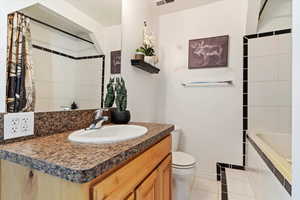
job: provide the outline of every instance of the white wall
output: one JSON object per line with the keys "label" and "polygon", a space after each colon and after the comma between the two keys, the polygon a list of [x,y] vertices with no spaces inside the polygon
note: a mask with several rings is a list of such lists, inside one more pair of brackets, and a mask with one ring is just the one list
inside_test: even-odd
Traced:
{"label": "white wall", "polygon": [[111,63],[111,51],[115,51],[123,49],[122,48],[122,26],[120,25],[114,25],[116,26],[106,27],[104,30],[105,38],[107,38],[106,46],[107,52],[105,53],[106,57],[105,62],[106,69],[105,70],[105,75],[106,83],[108,82],[110,77]]}
{"label": "white wall", "polygon": [[292,14],[291,10],[292,6],[292,0],[270,0],[272,1],[268,1],[268,3],[263,13],[259,22],[258,31],[259,32],[265,32],[283,29],[286,29],[291,28],[292,24]]}
{"label": "white wall", "polygon": [[264,0],[248,0],[247,20],[246,27],[246,35],[254,34],[257,33],[258,25],[259,20],[258,20],[262,2],[264,2]]}
{"label": "white wall", "polygon": [[[96,45],[98,52],[106,52],[104,34],[102,25],[70,4],[62,0],[26,0],[20,1],[12,0],[2,0],[0,3],[1,12],[0,17],[0,26],[1,30],[0,39],[0,50],[2,53],[0,57],[0,76],[5,77],[6,75],[6,50],[7,46],[6,42],[7,34],[7,14],[12,12],[17,11],[37,3],[39,3],[44,6],[60,15],[61,15],[91,32],[90,35]],[[6,99],[5,95],[6,93],[6,89],[5,84],[2,83],[6,81],[3,77],[0,82],[0,112],[6,112],[5,103]]]}
{"label": "white wall", "polygon": [[289,194],[288,193],[265,163],[258,154],[251,144],[248,145],[247,158],[248,156],[247,168],[248,178],[255,195],[255,200],[290,200],[291,198]]}
{"label": "white wall", "polygon": [[104,37],[104,28],[101,23],[98,22],[94,20],[94,19],[82,12],[71,4],[65,1],[61,0],[38,0],[41,5],[55,12],[60,15],[84,28],[89,31],[90,31],[90,36],[95,44],[99,53],[106,52],[106,40]]}
{"label": "white wall", "polygon": [[131,66],[130,61],[133,57],[135,52],[135,49],[142,45],[143,37],[143,24],[144,20],[147,20],[151,27],[155,26],[154,19],[152,15],[152,11],[150,8],[152,4],[152,0],[123,0],[122,15],[122,75],[125,79],[127,84],[128,94],[128,108],[132,114],[132,121],[156,121],[156,110],[160,111],[160,107],[156,107],[157,97],[157,93],[159,88],[158,79],[160,75],[153,75]]}
{"label": "white wall", "polygon": [[270,133],[284,133],[291,134],[291,75],[292,47],[291,34],[282,34],[284,35],[279,35],[248,40],[248,46],[249,50],[248,55],[249,66],[248,67],[249,89],[248,93],[249,105],[249,133],[259,133],[257,132]]}
{"label": "white wall", "polygon": [[[183,130],[184,134],[183,143],[181,148],[185,151],[195,156],[199,163],[200,174],[202,171],[215,173],[215,168],[216,162],[221,162],[242,165],[242,65],[243,67],[242,56],[243,49],[242,42],[242,38],[245,33],[247,1],[224,0],[215,3],[171,14],[160,16],[160,47],[162,85],[160,85],[161,91],[160,95],[165,96],[164,102],[160,105],[164,110],[162,121],[179,125]],[[229,48],[229,63],[227,68],[223,68],[188,70],[188,40],[193,39],[202,38],[223,35],[230,35]],[[221,81],[227,79],[233,79],[234,83],[234,87],[212,87],[184,88],[179,84],[183,81],[199,81],[212,80]]]}
{"label": "white wall", "polygon": [[[0,113],[3,112],[5,112],[6,108],[6,67],[6,53],[3,54],[1,53],[0,58],[0,74],[2,78],[0,80]],[[7,47],[7,41],[0,40],[0,52],[1,52],[5,52]],[[7,20],[0,20],[0,30],[6,30],[7,28]],[[0,19],[5,19],[6,17],[6,16],[5,12],[0,9]],[[1,35],[2,33],[4,37],[2,38],[6,38],[7,34],[5,31],[1,31]]]}
{"label": "white wall", "polygon": [[300,58],[299,54],[300,50],[300,1],[295,0],[293,3],[293,51],[292,84],[292,91],[293,95],[292,100],[292,122],[293,144],[293,196],[293,200],[297,200],[300,199],[300,170],[300,125],[299,120],[300,122],[300,75],[299,77],[300,71]]}

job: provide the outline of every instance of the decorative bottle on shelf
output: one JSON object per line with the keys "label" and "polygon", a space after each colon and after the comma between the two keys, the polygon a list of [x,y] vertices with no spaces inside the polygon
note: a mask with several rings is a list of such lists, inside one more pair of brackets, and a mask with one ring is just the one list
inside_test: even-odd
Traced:
{"label": "decorative bottle on shelf", "polygon": [[78,106],[75,102],[74,100],[73,103],[71,105],[71,109],[74,110],[78,109]]}

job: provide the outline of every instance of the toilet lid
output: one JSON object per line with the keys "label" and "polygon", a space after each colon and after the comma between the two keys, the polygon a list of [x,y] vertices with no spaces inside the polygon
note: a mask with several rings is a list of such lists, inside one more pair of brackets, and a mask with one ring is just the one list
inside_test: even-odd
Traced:
{"label": "toilet lid", "polygon": [[195,164],[196,162],[195,158],[192,156],[186,153],[182,152],[173,152],[172,155],[173,157],[172,164],[176,166],[190,166]]}

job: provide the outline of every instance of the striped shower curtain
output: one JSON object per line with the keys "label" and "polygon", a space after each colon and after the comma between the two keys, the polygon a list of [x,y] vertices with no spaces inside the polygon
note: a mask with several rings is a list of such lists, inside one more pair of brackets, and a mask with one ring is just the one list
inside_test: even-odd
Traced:
{"label": "striped shower curtain", "polygon": [[31,56],[31,50],[32,46],[31,43],[30,20],[24,16],[17,13],[15,13],[8,16],[8,33],[7,66],[7,112],[25,112],[34,111],[34,106],[35,94],[33,78],[33,72]]}

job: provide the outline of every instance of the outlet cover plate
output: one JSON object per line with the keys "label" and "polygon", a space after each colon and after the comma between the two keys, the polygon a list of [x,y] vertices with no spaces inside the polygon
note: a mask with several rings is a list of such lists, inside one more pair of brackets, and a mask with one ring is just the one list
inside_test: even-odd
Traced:
{"label": "outlet cover plate", "polygon": [[34,135],[34,113],[32,112],[28,112],[24,113],[19,113],[5,114],[4,117],[4,140],[17,138],[21,137]]}

